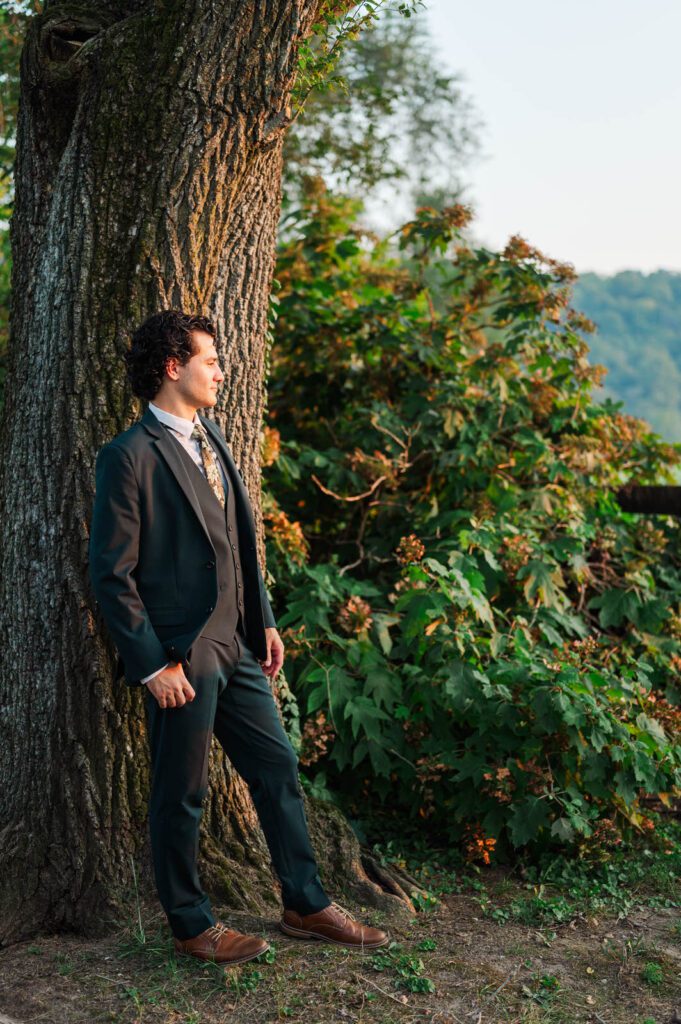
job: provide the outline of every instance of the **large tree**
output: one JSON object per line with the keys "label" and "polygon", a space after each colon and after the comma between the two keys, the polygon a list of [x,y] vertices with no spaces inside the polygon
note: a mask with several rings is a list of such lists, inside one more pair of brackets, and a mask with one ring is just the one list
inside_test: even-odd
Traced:
{"label": "large tree", "polygon": [[[268,304],[280,207],[283,140],[292,116],[291,100],[300,49],[322,14],[337,15],[344,4],[310,0],[272,0],[267,5],[227,1],[99,0],[86,6],[55,0],[30,20],[22,54],[16,160],[16,197],[11,230],[13,269],[6,398],[0,430],[2,597],[0,691],[0,942],[7,942],[46,928],[95,929],[129,886],[133,862],[145,863],[148,763],[141,695],[113,681],[115,655],[89,586],[87,554],[96,451],[142,412],[124,380],[122,358],[130,328],[158,308],[175,306],[212,316],[227,381],[213,415],[227,436],[252,497],[261,540],[259,435],[266,361]],[[276,905],[277,892],[247,790],[215,746],[201,845],[204,879],[234,906]],[[331,885],[348,884],[365,900],[390,901],[364,874],[350,830],[336,812],[309,808],[325,877]]]}

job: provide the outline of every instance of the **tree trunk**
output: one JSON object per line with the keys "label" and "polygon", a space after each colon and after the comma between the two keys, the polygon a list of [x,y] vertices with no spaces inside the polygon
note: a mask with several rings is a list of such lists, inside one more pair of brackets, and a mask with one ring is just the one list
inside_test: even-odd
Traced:
{"label": "tree trunk", "polygon": [[[236,0],[146,3],[128,0],[126,4],[101,3],[86,13],[66,3],[51,3],[30,25],[22,56],[16,171],[16,202],[12,225],[13,271],[7,392],[0,437],[2,597],[0,691],[0,777],[5,783],[0,802],[0,944],[53,928],[98,932],[131,888],[133,861],[148,865],[146,819],[149,764],[140,690],[113,684],[114,653],[89,588],[87,556],[96,451],[143,412],[126,385],[122,359],[131,329],[157,309],[173,307],[213,316],[226,380],[215,412],[250,488],[261,537],[258,433],[262,411],[267,310],[280,206],[281,153],[299,40],[310,30],[320,0],[273,0],[265,6]],[[233,906],[256,908],[279,902],[268,856],[246,788],[214,745],[202,843],[202,878]],[[311,815],[323,833],[323,821],[334,820],[331,859],[342,850],[348,883],[376,899],[382,891],[364,876],[347,824],[315,807]]]}

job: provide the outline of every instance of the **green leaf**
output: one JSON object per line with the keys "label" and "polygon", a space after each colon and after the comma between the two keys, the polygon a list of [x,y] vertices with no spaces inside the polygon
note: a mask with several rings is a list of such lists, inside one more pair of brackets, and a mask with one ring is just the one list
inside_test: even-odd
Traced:
{"label": "green leaf", "polygon": [[326,704],[328,693],[326,682],[325,682],[309,693],[307,701],[307,713],[310,714]]}
{"label": "green leaf", "polygon": [[482,548],[481,553],[487,564],[495,571],[501,571],[501,566],[497,559],[492,551],[486,548]]}
{"label": "green leaf", "polygon": [[548,824],[549,818],[548,801],[535,796],[531,796],[515,806],[508,823],[509,830],[513,844],[517,847],[525,845],[533,839],[537,838],[540,831]]}
{"label": "green leaf", "polygon": [[588,604],[588,608],[600,609],[599,620],[602,629],[608,629],[613,626],[619,627],[626,618],[631,621],[635,619],[637,607],[639,602],[635,592],[618,589],[611,589],[590,600]]}
{"label": "green leaf", "polygon": [[372,700],[362,695],[350,699],[344,708],[344,719],[350,719],[353,737],[357,738],[360,727],[369,739],[380,741],[381,737],[379,722],[389,720],[389,715],[377,708]]}
{"label": "green leaf", "polygon": [[[460,608],[470,607],[481,621],[493,626],[494,622],[492,610],[484,594],[478,585],[483,583],[483,577],[475,571],[470,571],[465,574],[458,569],[452,568],[449,572],[449,580],[452,586],[448,586],[442,581],[440,585],[444,591],[451,597]],[[469,580],[469,576],[473,579],[473,583]]]}
{"label": "green leaf", "polygon": [[471,666],[461,661],[452,661],[447,667],[443,690],[449,698],[451,707],[460,713],[464,712],[473,704],[480,699],[480,693],[481,687]]}
{"label": "green leaf", "polygon": [[564,583],[560,567],[549,565],[537,559],[532,559],[518,571],[518,579],[525,579],[524,592],[528,603],[533,603],[535,598],[539,598],[540,602],[547,607],[561,608],[566,601],[563,593]]}
{"label": "green leaf", "polygon": [[356,768],[365,757],[369,751],[369,744],[366,737],[361,737],[356,744],[353,750],[352,764],[352,768]]}
{"label": "green leaf", "polygon": [[615,791],[622,799],[626,805],[631,805],[636,801],[638,787],[632,774],[629,770],[619,769],[614,775]]}
{"label": "green leaf", "polygon": [[371,671],[367,674],[364,686],[364,695],[369,698],[378,706],[382,705],[388,709],[392,707],[401,694],[400,677],[386,669],[377,669]]}
{"label": "green leaf", "polygon": [[660,723],[654,718],[652,718],[641,712],[636,718],[636,725],[643,731],[648,733],[661,744],[666,746],[668,739]]}
{"label": "green leaf", "polygon": [[376,775],[389,777],[393,769],[393,763],[387,753],[379,746],[374,743],[370,743],[368,749],[373,771]]}
{"label": "green leaf", "polygon": [[551,835],[560,841],[569,842],[574,838],[575,832],[574,828],[567,817],[562,817],[555,820],[551,826]]}
{"label": "green leaf", "polygon": [[393,646],[393,640],[389,630],[389,626],[396,625],[400,620],[400,616],[395,614],[375,613],[373,625],[379,640],[383,652],[387,657],[390,653]]}

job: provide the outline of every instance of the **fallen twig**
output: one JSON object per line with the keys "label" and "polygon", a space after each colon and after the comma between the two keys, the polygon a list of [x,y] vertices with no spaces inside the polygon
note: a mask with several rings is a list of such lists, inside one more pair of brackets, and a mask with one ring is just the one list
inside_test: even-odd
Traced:
{"label": "fallen twig", "polygon": [[492,992],[488,998],[492,998],[498,994],[512,979],[516,977],[520,968],[516,967],[508,976],[497,989]]}
{"label": "fallen twig", "polygon": [[408,1005],[390,993],[381,988],[380,986],[370,979],[358,974],[353,975],[359,980],[363,982],[371,985],[388,998],[395,1002],[402,1007],[406,1007]]}

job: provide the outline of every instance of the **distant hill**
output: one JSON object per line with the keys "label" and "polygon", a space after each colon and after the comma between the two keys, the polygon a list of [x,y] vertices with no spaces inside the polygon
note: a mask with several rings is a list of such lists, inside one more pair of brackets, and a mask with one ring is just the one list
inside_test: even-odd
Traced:
{"label": "distant hill", "polygon": [[681,274],[661,270],[648,274],[628,270],[609,277],[587,272],[580,277],[575,289],[574,305],[597,323],[598,331],[589,338],[592,362],[603,364],[609,369],[603,393],[624,402],[624,411],[645,419],[668,441],[681,441]]}

